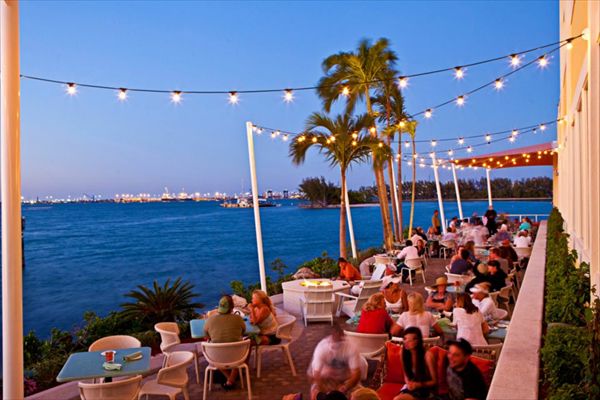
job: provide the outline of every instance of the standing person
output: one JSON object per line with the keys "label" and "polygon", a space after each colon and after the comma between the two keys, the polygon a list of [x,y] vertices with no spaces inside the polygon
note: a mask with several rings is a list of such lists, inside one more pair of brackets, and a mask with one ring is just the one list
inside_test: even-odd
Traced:
{"label": "standing person", "polygon": [[460,339],[459,341],[448,341],[448,366],[446,370],[446,378],[449,390],[448,396],[450,400],[464,400],[468,399],[479,400],[486,400],[488,389],[481,371],[474,365],[470,358],[473,351],[470,343],[464,339]]}
{"label": "standing person", "polygon": [[362,309],[357,329],[358,333],[378,334],[389,333],[390,330],[394,323],[386,310],[386,304],[384,294],[380,292],[370,296],[368,300],[364,305]]}
{"label": "standing person", "polygon": [[[244,320],[239,315],[233,314],[234,304],[232,297],[227,294],[220,299],[218,308],[216,313],[210,316],[206,321],[204,327],[205,336],[213,343],[228,343],[241,341],[246,328]],[[234,386],[238,373],[238,368],[231,370],[220,370],[226,378],[226,382],[221,385],[226,390],[231,390]]]}
{"label": "standing person", "polygon": [[338,391],[348,395],[360,387],[360,380],[363,369],[366,373],[366,360],[361,358],[359,351],[345,336],[342,328],[337,324],[333,324],[331,335],[321,340],[316,347],[314,351],[312,360],[308,372],[309,377],[312,381],[311,390],[311,400],[316,400],[320,393],[326,394],[331,392]]}
{"label": "standing person", "polygon": [[358,269],[344,258],[340,257],[338,260],[338,265],[340,269],[340,273],[339,278],[346,281],[357,281],[363,279]]}
{"label": "standing person", "polygon": [[484,216],[487,218],[487,223],[486,225],[491,236],[497,232],[496,221],[497,213],[494,209],[492,205],[490,205]]}
{"label": "standing person", "polygon": [[434,210],[431,221],[432,221],[432,225],[437,235],[441,234],[441,225],[439,217],[439,212],[438,210]]}
{"label": "standing person", "polygon": [[403,337],[402,362],[405,380],[405,384],[401,390],[400,394],[396,396],[393,400],[408,400],[425,399],[430,397],[434,388],[437,385],[435,362],[433,354],[426,351],[423,345],[423,337],[420,329],[415,327],[409,327],[404,332]]}
{"label": "standing person", "polygon": [[271,300],[265,292],[261,290],[255,290],[252,294],[252,300],[249,306],[250,310],[250,322],[260,328],[260,332],[256,339],[257,344],[262,345],[279,344],[281,340],[276,335],[278,324],[276,318],[275,319],[276,312]]}
{"label": "standing person", "polygon": [[488,344],[484,335],[489,332],[489,327],[479,309],[473,304],[469,295],[465,293],[460,293],[457,297],[456,306],[453,311],[453,321],[457,327],[457,339],[465,339],[471,344],[477,346],[483,346]]}
{"label": "standing person", "polygon": [[423,297],[420,293],[414,292],[408,295],[408,311],[401,314],[393,328],[391,330],[392,336],[399,336],[403,331],[405,329],[412,326],[420,329],[424,338],[430,337],[430,329],[433,329],[438,335],[443,336],[443,331],[436,321],[432,314],[424,309],[424,302]]}

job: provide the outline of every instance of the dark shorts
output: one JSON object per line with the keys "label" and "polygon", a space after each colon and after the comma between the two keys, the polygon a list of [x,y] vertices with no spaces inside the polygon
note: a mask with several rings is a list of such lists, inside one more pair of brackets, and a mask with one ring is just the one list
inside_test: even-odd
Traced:
{"label": "dark shorts", "polygon": [[276,345],[281,343],[281,339],[277,337],[275,336],[277,335],[266,335],[267,339],[268,337],[269,343],[267,344],[272,345]]}

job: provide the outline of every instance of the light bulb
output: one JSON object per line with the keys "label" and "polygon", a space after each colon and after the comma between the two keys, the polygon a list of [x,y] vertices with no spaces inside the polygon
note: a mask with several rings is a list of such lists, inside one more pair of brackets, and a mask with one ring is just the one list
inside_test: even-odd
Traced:
{"label": "light bulb", "polygon": [[352,132],[352,137],[353,139],[357,139],[358,137],[358,135],[355,131],[353,134]]}
{"label": "light bulb", "polygon": [[468,145],[467,152],[471,153],[473,150],[471,146],[469,146]]}
{"label": "light bulb", "polygon": [[541,131],[545,131],[546,129],[546,125],[544,124],[540,124],[539,128]]}
{"label": "light bulb", "polygon": [[294,98],[293,92],[292,89],[285,89],[284,92],[284,101],[288,103],[292,102]]}
{"label": "light bulb", "polygon": [[398,86],[401,88],[406,88],[408,85],[408,78],[406,77],[400,77],[398,82]]}
{"label": "light bulb", "polygon": [[277,136],[276,133],[277,132],[272,132],[271,135],[272,140],[273,139]]}
{"label": "light bulb", "polygon": [[538,64],[540,68],[545,68],[548,64],[548,60],[545,55],[543,55],[538,58]]}
{"label": "light bulb", "polygon": [[301,136],[298,138],[298,142],[303,142],[307,139],[306,138],[305,136]]}
{"label": "light bulb", "polygon": [[335,136],[332,135],[330,138],[331,142],[335,142],[336,140]]}
{"label": "light bulb", "polygon": [[453,150],[449,150],[448,153],[449,156],[453,156],[454,153]]}
{"label": "light bulb", "polygon": [[378,145],[379,148],[382,148],[384,144],[381,142],[379,142]]}
{"label": "light bulb", "polygon": [[424,113],[425,118],[431,118],[432,116],[432,109],[427,109]]}
{"label": "light bulb", "polygon": [[375,134],[376,132],[376,126],[375,128],[374,126],[369,129],[369,130],[371,134]]}
{"label": "light bulb", "polygon": [[573,48],[573,44],[571,39],[569,39],[566,44],[565,46],[567,50],[571,50]]}
{"label": "light bulb", "polygon": [[317,137],[313,137],[312,140],[313,143],[316,143],[318,141]]}
{"label": "light bulb", "polygon": [[432,140],[431,142],[431,146],[434,147],[437,145],[437,141],[436,140]]}
{"label": "light bulb", "polygon": [[464,105],[465,101],[465,99],[463,95],[459,96],[458,96],[456,100],[456,104],[459,106],[460,106]]}
{"label": "light bulb", "polygon": [[171,101],[174,103],[180,103],[182,99],[182,92],[180,91],[175,91],[171,92]]}
{"label": "light bulb", "polygon": [[119,90],[117,96],[120,101],[125,101],[127,98],[127,89],[122,88],[120,89]]}
{"label": "light bulb", "polygon": [[233,91],[229,93],[229,103],[232,104],[236,104],[239,102],[239,98],[237,92]]}
{"label": "light bulb", "polygon": [[350,91],[350,90],[348,86],[344,86],[342,89],[341,93],[342,95],[347,97],[348,95],[349,97]]}
{"label": "light bulb", "polygon": [[354,139],[351,144],[353,145],[351,146],[356,146],[357,144],[357,143]]}
{"label": "light bulb", "polygon": [[412,161],[407,161],[407,165],[410,166],[412,166]]}
{"label": "light bulb", "polygon": [[430,152],[429,154],[431,158],[434,158],[435,156],[435,152]]}
{"label": "light bulb", "polygon": [[511,134],[513,137],[517,136],[519,132],[517,132],[519,131],[515,129],[513,130],[512,130]]}
{"label": "light bulb", "polygon": [[399,128],[404,128],[406,126],[406,122],[403,120],[399,122]]}
{"label": "light bulb", "polygon": [[75,83],[68,83],[67,86],[66,90],[67,94],[71,95],[72,96],[76,94],[77,92],[77,88]]}
{"label": "light bulb", "polygon": [[514,54],[510,56],[510,62],[513,67],[517,67],[520,65],[521,61],[520,55]]}
{"label": "light bulb", "polygon": [[458,143],[461,145],[463,145],[465,142],[464,138],[460,137],[458,140]]}
{"label": "light bulb", "polygon": [[499,78],[497,80],[496,78],[494,85],[496,90],[499,90],[503,88],[504,84],[503,80]]}
{"label": "light bulb", "polygon": [[464,76],[464,70],[460,67],[455,67],[455,75],[456,79],[462,79]]}
{"label": "light bulb", "polygon": [[405,141],[405,145],[404,143],[405,148],[411,147],[410,146],[410,142],[409,141]]}
{"label": "light bulb", "polygon": [[282,138],[283,141],[287,141],[289,136],[288,134],[285,134]]}
{"label": "light bulb", "polygon": [[515,139],[516,140],[514,136],[512,136],[509,138],[509,142],[513,143],[514,141],[515,143]]}
{"label": "light bulb", "polygon": [[489,134],[488,133],[485,137],[486,142],[488,142],[488,144],[491,140],[491,135]]}

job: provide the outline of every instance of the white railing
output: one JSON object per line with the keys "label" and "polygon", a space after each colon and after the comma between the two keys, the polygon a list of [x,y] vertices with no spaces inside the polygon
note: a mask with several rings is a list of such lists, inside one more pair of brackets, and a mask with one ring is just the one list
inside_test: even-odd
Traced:
{"label": "white railing", "polygon": [[526,214],[503,214],[501,215],[505,215],[510,218],[517,218],[521,220],[525,217],[529,217],[529,218],[534,220],[534,222],[539,222],[540,220],[544,220],[548,219],[549,215],[550,214],[530,214],[524,213]]}

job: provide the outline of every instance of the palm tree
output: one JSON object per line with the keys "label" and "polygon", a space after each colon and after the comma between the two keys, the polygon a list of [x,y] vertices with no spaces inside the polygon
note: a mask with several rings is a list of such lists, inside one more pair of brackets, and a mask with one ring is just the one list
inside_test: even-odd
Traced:
{"label": "palm tree", "polygon": [[345,197],[346,187],[346,175],[349,167],[354,163],[364,162],[372,158],[375,165],[380,165],[382,160],[390,154],[389,147],[378,139],[363,133],[374,124],[370,115],[365,114],[354,117],[347,113],[331,118],[326,114],[315,112],[308,117],[306,124],[307,132],[296,135],[290,143],[289,153],[293,163],[298,165],[304,162],[309,149],[315,147],[323,154],[331,166],[338,166],[340,170],[341,188],[340,222],[339,243],[341,257],[347,258],[346,237],[346,201]]}
{"label": "palm tree", "polygon": [[416,183],[416,146],[415,139],[416,133],[417,121],[411,120],[413,121],[405,121],[402,130],[408,134],[411,138],[412,155],[411,159],[412,169],[412,184],[411,203],[411,207],[409,225],[408,236],[410,237],[412,233],[413,222],[414,214],[415,201]]}
{"label": "palm tree", "polygon": [[[374,113],[371,100],[371,92],[387,77],[386,73],[389,69],[393,69],[397,56],[390,48],[389,39],[382,38],[373,43],[366,39],[361,40],[355,52],[342,52],[329,56],[323,61],[322,66],[325,75],[319,81],[317,93],[321,97],[325,111],[330,112],[332,105],[342,97],[346,102],[346,113],[352,113],[359,101],[364,101],[368,115],[374,118]],[[388,195],[383,172],[383,165],[373,165],[381,211],[385,246],[389,251],[393,245],[393,235],[389,210]],[[378,138],[377,130],[374,125],[370,130],[371,137]]]}

